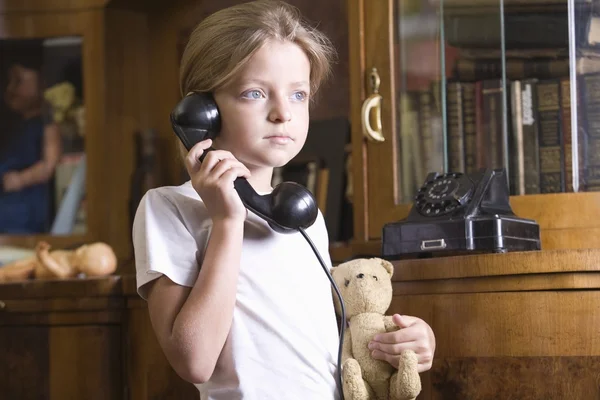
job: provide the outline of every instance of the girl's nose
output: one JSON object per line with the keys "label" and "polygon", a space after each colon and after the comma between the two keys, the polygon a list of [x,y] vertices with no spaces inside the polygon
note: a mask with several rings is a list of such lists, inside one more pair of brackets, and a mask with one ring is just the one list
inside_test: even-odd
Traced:
{"label": "girl's nose", "polygon": [[286,122],[290,121],[292,117],[291,110],[290,112],[289,107],[284,101],[277,101],[273,106],[270,111],[269,116],[270,121],[275,122],[280,122],[278,123]]}

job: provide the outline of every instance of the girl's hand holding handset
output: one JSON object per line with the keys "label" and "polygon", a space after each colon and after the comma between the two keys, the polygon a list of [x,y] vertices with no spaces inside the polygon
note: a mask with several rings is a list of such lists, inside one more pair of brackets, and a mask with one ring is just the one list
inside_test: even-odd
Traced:
{"label": "girl's hand holding handset", "polygon": [[242,221],[246,219],[247,211],[234,187],[234,181],[239,177],[250,178],[250,172],[248,168],[234,157],[230,152],[221,150],[211,150],[200,163],[200,158],[212,144],[212,140],[208,139],[195,144],[188,153],[185,160],[186,169],[191,179],[192,185],[201,198],[210,214],[213,221]]}

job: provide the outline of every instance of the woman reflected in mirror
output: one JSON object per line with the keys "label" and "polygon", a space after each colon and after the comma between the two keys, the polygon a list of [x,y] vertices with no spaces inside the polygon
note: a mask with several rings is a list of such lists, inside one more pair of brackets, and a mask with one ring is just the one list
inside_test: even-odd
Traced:
{"label": "woman reflected in mirror", "polygon": [[8,69],[8,77],[3,99],[7,108],[17,116],[18,121],[10,132],[2,132],[8,136],[0,149],[0,234],[27,234],[47,232],[50,228],[52,213],[52,184],[55,170],[61,155],[61,134],[57,124],[45,120],[43,112],[43,84],[40,68],[26,63],[14,62]]}

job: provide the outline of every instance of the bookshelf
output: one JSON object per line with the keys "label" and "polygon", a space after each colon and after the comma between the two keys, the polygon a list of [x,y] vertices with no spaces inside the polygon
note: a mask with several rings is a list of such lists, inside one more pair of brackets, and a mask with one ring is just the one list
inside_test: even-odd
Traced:
{"label": "bookshelf", "polygon": [[[519,217],[537,219],[542,231],[542,249],[595,248],[600,226],[600,93],[600,4],[586,0],[552,1],[530,0],[442,0],[427,2],[415,0],[391,0],[372,4],[359,0],[348,0],[349,22],[353,157],[357,166],[353,177],[356,187],[361,189],[355,200],[355,241],[379,242],[383,225],[406,217],[415,194],[429,172],[473,172],[483,167],[506,168],[509,172],[512,207]],[[372,93],[370,76],[375,68],[380,82],[378,93],[382,98],[380,108],[365,118],[361,118],[362,104]],[[381,124],[384,140],[372,140],[363,134],[365,126]]]}

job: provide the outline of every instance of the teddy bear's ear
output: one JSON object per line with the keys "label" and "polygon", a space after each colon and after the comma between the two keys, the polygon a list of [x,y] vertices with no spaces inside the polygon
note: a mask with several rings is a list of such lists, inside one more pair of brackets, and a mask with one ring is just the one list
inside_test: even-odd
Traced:
{"label": "teddy bear's ear", "polygon": [[331,266],[329,270],[329,273],[332,274],[333,274],[337,267],[335,264]]}
{"label": "teddy bear's ear", "polygon": [[380,259],[379,260],[381,264],[386,270],[390,276],[392,276],[394,272],[394,269],[393,264],[386,260]]}

